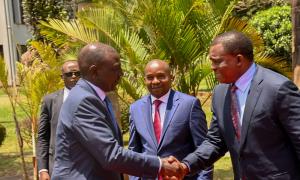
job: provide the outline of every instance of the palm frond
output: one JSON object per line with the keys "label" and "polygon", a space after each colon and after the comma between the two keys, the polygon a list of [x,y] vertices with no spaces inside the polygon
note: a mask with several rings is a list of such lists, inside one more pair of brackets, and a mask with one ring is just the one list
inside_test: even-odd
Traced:
{"label": "palm frond", "polygon": [[124,28],[124,26],[121,21],[117,14],[113,11],[109,9],[91,8],[82,11],[78,14],[79,20],[84,27],[88,27],[94,29],[95,29],[98,34],[97,39],[101,42],[112,45],[114,47],[119,50],[122,48],[118,46],[120,41],[118,36],[118,30],[120,30]]}
{"label": "palm frond", "polygon": [[266,54],[267,53],[262,52],[255,55],[255,59],[256,63],[257,63],[263,66],[264,67],[268,68],[285,76],[291,79],[292,77],[292,70],[290,66],[284,58],[278,57],[271,57]]}
{"label": "palm frond", "polygon": [[44,26],[51,28],[55,30],[63,33],[74,39],[77,39],[85,43],[97,42],[99,38],[99,35],[95,29],[86,27],[82,25],[82,24],[75,20],[68,21],[53,19],[49,19],[49,21],[48,23],[44,22],[40,23]]}

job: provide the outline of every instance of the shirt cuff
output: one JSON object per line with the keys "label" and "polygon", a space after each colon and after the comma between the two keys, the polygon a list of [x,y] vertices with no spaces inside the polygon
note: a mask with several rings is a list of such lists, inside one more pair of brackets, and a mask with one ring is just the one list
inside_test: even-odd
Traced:
{"label": "shirt cuff", "polygon": [[162,161],[160,157],[158,157],[160,165],[159,164],[159,168],[158,175],[160,173],[162,166]]}
{"label": "shirt cuff", "polygon": [[48,172],[48,170],[46,169],[42,169],[40,170],[39,171],[39,175],[40,177],[40,173],[43,172]]}

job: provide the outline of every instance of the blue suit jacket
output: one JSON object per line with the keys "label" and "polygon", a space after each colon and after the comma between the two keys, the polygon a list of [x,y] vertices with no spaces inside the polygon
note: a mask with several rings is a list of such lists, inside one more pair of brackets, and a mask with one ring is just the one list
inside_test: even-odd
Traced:
{"label": "blue suit jacket", "polygon": [[[164,123],[160,143],[158,144],[155,137],[151,112],[151,104],[150,95],[145,96],[131,105],[130,110],[130,132],[129,149],[146,154],[155,155],[162,157],[166,157],[171,155],[175,156],[178,160],[182,160],[187,155],[195,150],[197,146],[201,144],[206,137],[207,129],[207,125],[204,113],[201,108],[200,101],[196,98],[180,92],[171,90],[167,105]],[[208,169],[208,171],[203,171],[198,175],[190,177],[186,177],[186,179],[212,179],[213,174],[212,169]],[[135,177],[131,177],[131,179],[139,179]]]}
{"label": "blue suit jacket", "polygon": [[300,180],[300,93],[297,87],[288,79],[279,74],[257,65],[257,70],[252,81],[246,102],[241,132],[241,139],[239,144],[237,141],[230,113],[230,84],[220,84],[215,88],[212,102],[213,118],[209,129],[207,138],[195,152],[186,157],[183,161],[190,165],[192,173],[200,169],[212,164],[228,151],[230,152],[233,166],[235,180],[240,180],[240,178],[252,180],[262,180],[266,179],[279,180]]}
{"label": "blue suit jacket", "polygon": [[75,87],[71,90],[69,95],[62,107],[60,113],[56,136],[56,154],[52,178],[54,180],[121,180],[122,176],[119,172],[130,174],[137,176],[151,177],[155,177],[158,172],[160,164],[159,159],[155,156],[146,156],[123,148],[121,138],[116,131],[104,104],[91,87],[85,80],[80,79]]}

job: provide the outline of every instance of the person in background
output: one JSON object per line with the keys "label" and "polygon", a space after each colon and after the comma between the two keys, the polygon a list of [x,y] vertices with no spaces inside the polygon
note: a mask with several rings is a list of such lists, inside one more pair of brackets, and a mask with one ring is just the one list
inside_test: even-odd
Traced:
{"label": "person in background", "polygon": [[62,89],[47,95],[43,99],[41,109],[40,120],[38,130],[37,150],[37,154],[39,177],[40,180],[50,180],[50,175],[52,171],[54,159],[55,147],[55,140],[56,130],[58,118],[62,103],[64,102],[68,95],[70,90],[75,86],[80,77],[78,62],[75,60],[70,60],[65,62],[62,66],[61,70],[62,74],[61,76],[64,82],[64,88]]}

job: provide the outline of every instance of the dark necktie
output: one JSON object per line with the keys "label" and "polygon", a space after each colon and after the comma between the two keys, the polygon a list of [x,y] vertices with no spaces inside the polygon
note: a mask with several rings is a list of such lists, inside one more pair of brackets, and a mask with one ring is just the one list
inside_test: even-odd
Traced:
{"label": "dark necktie", "polygon": [[155,107],[154,120],[153,124],[156,138],[157,142],[159,143],[161,135],[161,121],[159,111],[159,107],[162,102],[163,101],[157,100],[155,100],[154,103]]}
{"label": "dark necktie", "polygon": [[116,119],[114,113],[113,109],[112,104],[108,97],[106,96],[104,100],[105,103],[108,110],[109,110],[109,114],[113,123],[115,129],[118,135],[119,137],[120,135],[118,124]]}
{"label": "dark necktie", "polygon": [[240,121],[240,112],[239,103],[237,98],[236,91],[238,88],[233,84],[231,87],[230,92],[231,90],[231,112],[232,120],[235,131],[236,136],[239,142],[241,134],[241,129],[239,121]]}

